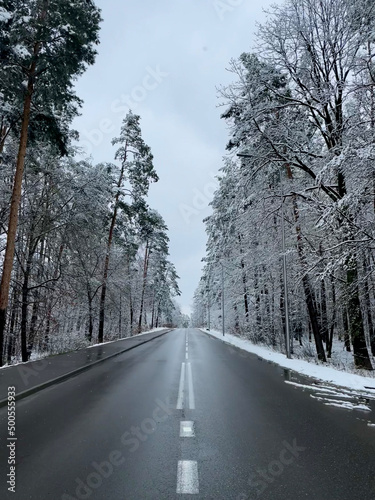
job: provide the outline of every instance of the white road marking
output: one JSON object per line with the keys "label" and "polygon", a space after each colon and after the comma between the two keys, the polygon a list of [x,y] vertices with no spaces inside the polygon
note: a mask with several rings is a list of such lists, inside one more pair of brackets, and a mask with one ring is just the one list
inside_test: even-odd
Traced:
{"label": "white road marking", "polygon": [[189,408],[191,409],[195,409],[195,399],[194,394],[193,383],[192,374],[191,363],[187,363],[188,373],[189,396]]}
{"label": "white road marking", "polygon": [[177,477],[177,494],[199,494],[198,465],[196,461],[184,460],[178,462]]}
{"label": "white road marking", "polygon": [[180,424],[180,437],[195,437],[194,421],[181,421]]}
{"label": "white road marking", "polygon": [[177,403],[176,409],[183,409],[184,402],[185,382],[185,363],[182,363],[181,370],[178,398]]}

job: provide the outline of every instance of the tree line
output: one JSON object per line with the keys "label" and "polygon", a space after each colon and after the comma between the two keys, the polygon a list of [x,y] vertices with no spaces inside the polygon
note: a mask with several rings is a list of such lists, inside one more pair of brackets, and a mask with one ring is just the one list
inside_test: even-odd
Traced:
{"label": "tree line", "polygon": [[5,0],[0,8],[0,260],[1,269],[0,300],[0,365],[20,359],[27,362],[33,355],[60,352],[108,339],[119,338],[141,332],[144,328],[179,323],[184,319],[174,298],[179,295],[178,278],[174,265],[169,261],[168,229],[161,215],[146,204],[150,183],[158,181],[151,150],[142,137],[140,118],[130,110],[124,120],[118,137],[112,140],[115,151],[114,160],[95,165],[91,160],[81,160],[73,143],[78,137],[71,125],[82,103],[74,91],[74,82],[95,60],[101,21],[100,11],[91,0]]}
{"label": "tree line", "polygon": [[[221,299],[224,290],[227,329],[245,335],[255,342],[262,342],[285,351],[286,303],[288,299],[292,351],[294,345],[310,341],[316,357],[323,362],[331,357],[334,341],[341,341],[342,348],[352,351],[356,368],[374,369],[375,341],[374,239],[375,233],[375,51],[375,4],[370,0],[288,0],[270,9],[265,22],[257,29],[255,50],[229,62],[234,83],[219,89],[220,104],[224,109],[222,115],[230,130],[227,155],[219,176],[220,185],[212,202],[212,215],[205,220],[208,239],[204,270],[194,299],[194,323],[206,326],[209,311],[216,327],[221,320]],[[287,258],[287,288],[283,285],[282,258]],[[286,245],[283,253],[283,225]],[[220,284],[223,271],[224,287]]]}

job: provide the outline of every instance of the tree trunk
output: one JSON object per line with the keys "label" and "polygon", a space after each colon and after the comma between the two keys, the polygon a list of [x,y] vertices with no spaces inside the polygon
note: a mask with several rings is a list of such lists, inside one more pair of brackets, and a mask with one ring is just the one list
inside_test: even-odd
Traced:
{"label": "tree trunk", "polygon": [[121,338],[122,332],[122,301],[121,292],[119,298],[120,302],[119,311],[119,338]]}
{"label": "tree trunk", "polygon": [[[245,264],[243,258],[241,258],[242,279],[243,285],[244,294],[243,297],[244,300],[245,318],[247,324],[249,321],[249,309],[248,300],[247,281],[247,277],[245,268]],[[238,236],[240,249],[240,254],[243,254],[242,241],[241,235]]]}
{"label": "tree trunk", "polygon": [[2,154],[4,149],[6,140],[11,130],[11,126],[7,126],[3,125],[0,129],[0,155]]}
{"label": "tree trunk", "polygon": [[372,315],[371,308],[371,304],[370,291],[367,276],[369,276],[369,267],[366,256],[364,256],[364,261],[363,263],[365,276],[363,281],[364,295],[364,299],[366,307],[368,327],[370,340],[370,346],[373,357],[375,353],[375,343],[374,328]]}
{"label": "tree trunk", "polygon": [[345,311],[343,313],[343,317],[344,337],[344,344],[347,352],[351,352],[351,348],[349,332],[349,321],[348,312],[346,308]]}
{"label": "tree trunk", "polygon": [[21,319],[21,347],[22,361],[25,362],[29,360],[32,352],[28,348],[28,332],[27,328],[28,322],[28,313],[29,287],[29,283],[30,277],[33,258],[37,247],[37,241],[33,241],[33,235],[34,231],[33,226],[30,231],[26,265],[24,272],[22,291]]}
{"label": "tree trunk", "polygon": [[[21,131],[14,181],[13,190],[11,199],[9,221],[8,226],[6,247],[0,289],[0,367],[3,363],[3,347],[7,310],[9,299],[9,295],[11,276],[15,251],[15,245],[18,222],[18,215],[21,198],[24,167],[28,140],[28,130],[30,119],[32,97],[34,90],[34,74],[36,65],[36,61],[32,64],[28,84],[27,92],[24,103]],[[35,50],[37,56],[39,52],[38,46]]]}
{"label": "tree trunk", "polygon": [[326,288],[324,279],[322,279],[321,282],[321,323],[322,339],[326,344],[327,346],[329,334],[328,331],[328,321],[326,295]]}
{"label": "tree trunk", "polygon": [[[297,250],[303,274],[302,281],[306,303],[310,319],[312,330],[314,337],[317,355],[320,361],[326,362],[326,356],[324,350],[321,333],[317,319],[317,315],[315,295],[310,283],[310,280],[307,273],[307,266],[302,235],[301,229],[299,223],[299,213],[296,196],[292,196],[293,206],[293,212],[297,237]],[[286,167],[288,178],[292,180],[293,176],[290,166],[288,164]]]}
{"label": "tree trunk", "polygon": [[98,343],[103,343],[104,337],[105,310],[105,304],[107,285],[108,274],[109,260],[109,256],[107,256],[105,260],[105,264],[103,280],[101,295],[100,299],[99,320]]}
{"label": "tree trunk", "polygon": [[88,303],[89,315],[89,325],[87,338],[89,342],[92,342],[93,332],[93,308],[92,304],[93,300],[89,289],[87,292]]}
{"label": "tree trunk", "polygon": [[[284,283],[282,274],[280,274],[280,294],[279,307],[281,320],[282,328],[282,336],[285,341],[286,336],[286,332],[285,311],[285,296]],[[284,344],[284,349],[286,348]]]}
{"label": "tree trunk", "polygon": [[36,336],[37,336],[37,331],[36,327],[38,319],[39,305],[39,294],[40,296],[39,290],[36,290],[33,297],[33,302],[32,313],[30,323],[29,335],[28,340],[27,349],[29,358],[30,360],[31,353],[33,348],[34,348]]}
{"label": "tree trunk", "polygon": [[9,333],[7,353],[7,363],[11,365],[12,357],[15,353],[15,327],[17,312],[16,302],[17,300],[17,287],[13,287],[12,299],[11,314],[10,318]]}
{"label": "tree trunk", "polygon": [[118,190],[115,197],[115,204],[110,227],[107,245],[106,255],[104,265],[101,296],[100,299],[99,320],[98,343],[103,343],[104,337],[105,309],[105,304],[108,278],[110,258],[110,254],[112,245],[114,229],[116,224],[118,209],[118,205],[120,197],[120,189],[123,181],[126,157],[126,152],[125,157],[123,161],[119,178],[118,185],[117,183]]}
{"label": "tree trunk", "polygon": [[147,281],[148,266],[149,262],[149,258],[150,252],[149,243],[147,240],[146,245],[144,263],[143,277],[142,288],[139,319],[138,324],[138,333],[141,333],[142,329],[142,320],[144,304],[144,300],[145,292]]}
{"label": "tree trunk", "polygon": [[329,332],[327,347],[327,357],[331,359],[332,353],[333,341],[334,331],[336,324],[336,290],[333,276],[331,276],[332,296],[332,315],[331,324]]}
{"label": "tree trunk", "polygon": [[362,314],[359,297],[358,282],[358,276],[357,263],[353,261],[353,267],[347,271],[347,282],[349,286],[354,285],[353,293],[349,290],[348,310],[349,324],[349,332],[353,347],[355,367],[371,370],[373,369],[369,355],[366,342]]}
{"label": "tree trunk", "polygon": [[134,315],[134,310],[131,296],[129,301],[130,311],[130,336],[134,335],[133,334]]}
{"label": "tree trunk", "polygon": [[153,294],[152,304],[152,308],[151,325],[151,329],[155,328],[154,327],[155,308],[155,298]]}
{"label": "tree trunk", "polygon": [[310,319],[312,331],[314,337],[317,354],[320,361],[326,362],[326,358],[323,344],[322,339],[320,334],[319,325],[317,320],[315,303],[314,296],[308,277],[305,273],[302,280],[305,297],[307,307]]}
{"label": "tree trunk", "polygon": [[158,304],[157,311],[156,320],[155,327],[158,328],[159,322],[159,317],[160,309],[159,311],[159,306]]}
{"label": "tree trunk", "polygon": [[22,361],[25,362],[29,360],[29,357],[27,347],[27,331],[28,309],[28,301],[29,285],[30,267],[31,267],[28,261],[25,270],[22,291],[21,319],[21,347]]}

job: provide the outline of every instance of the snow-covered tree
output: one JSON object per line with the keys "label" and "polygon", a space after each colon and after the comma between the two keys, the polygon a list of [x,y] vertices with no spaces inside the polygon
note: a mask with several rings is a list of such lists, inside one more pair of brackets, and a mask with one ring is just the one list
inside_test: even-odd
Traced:
{"label": "snow-covered tree", "polygon": [[[229,156],[224,167],[219,189],[212,203],[213,213],[207,220],[208,244],[203,279],[196,295],[196,311],[202,311],[202,301],[219,309],[221,295],[218,265],[212,267],[211,261],[225,266],[225,297],[228,324],[235,330],[244,331],[256,341],[264,341],[276,345],[285,326],[285,299],[289,296],[292,327],[300,340],[302,331],[314,336],[317,355],[323,361],[332,354],[332,341],[335,331],[348,347],[353,346],[355,366],[371,369],[374,340],[373,296],[374,180],[373,166],[374,150],[374,106],[373,51],[375,16],[373,2],[346,0],[287,0],[271,8],[267,22],[259,28],[257,49],[251,54],[243,54],[229,66],[236,80],[220,92],[222,104],[226,107],[223,117],[230,126],[231,136],[228,145]],[[285,291],[281,274],[281,220],[285,226],[287,249],[289,289]]]}
{"label": "snow-covered tree", "polygon": [[[120,166],[112,165],[108,167],[118,174],[114,178],[114,196],[112,216],[110,222],[106,256],[105,259],[101,291],[98,341],[103,343],[105,312],[105,304],[111,249],[119,211],[124,218],[136,217],[139,221],[143,221],[143,214],[145,210],[145,198],[148,193],[150,183],[159,180],[153,165],[153,158],[151,151],[142,138],[140,124],[140,116],[134,114],[130,111],[124,119],[120,136],[112,141],[113,145],[119,145],[114,158],[120,162]],[[126,198],[130,198],[129,203]]]}
{"label": "snow-covered tree", "polygon": [[8,0],[0,8],[0,90],[2,127],[0,135],[0,152],[4,149],[5,141],[12,129],[18,138],[17,152],[7,234],[7,243],[4,258],[0,291],[0,346],[2,346],[15,248],[19,208],[22,192],[22,184],[25,160],[29,136],[34,133],[40,140],[52,137],[65,154],[68,134],[68,125],[76,114],[80,102],[74,93],[73,82],[94,60],[99,28],[100,14],[93,2],[84,0],[74,0],[67,2],[60,0],[30,0],[24,1]]}

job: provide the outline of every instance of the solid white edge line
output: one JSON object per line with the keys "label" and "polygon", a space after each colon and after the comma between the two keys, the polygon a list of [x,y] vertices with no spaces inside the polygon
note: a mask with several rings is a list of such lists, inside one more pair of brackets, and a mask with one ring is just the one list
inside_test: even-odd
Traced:
{"label": "solid white edge line", "polygon": [[176,490],[177,494],[199,494],[198,466],[197,461],[184,460],[178,461],[177,476],[177,488]]}
{"label": "solid white edge line", "polygon": [[183,409],[184,403],[184,396],[185,376],[185,364],[183,361],[181,368],[180,380],[179,387],[178,397],[176,409]]}
{"label": "solid white edge line", "polygon": [[189,396],[189,408],[191,409],[195,409],[195,401],[193,383],[192,374],[191,363],[187,363],[188,373]]}

